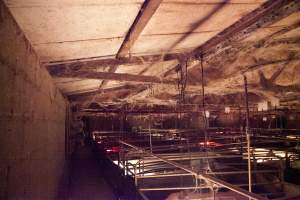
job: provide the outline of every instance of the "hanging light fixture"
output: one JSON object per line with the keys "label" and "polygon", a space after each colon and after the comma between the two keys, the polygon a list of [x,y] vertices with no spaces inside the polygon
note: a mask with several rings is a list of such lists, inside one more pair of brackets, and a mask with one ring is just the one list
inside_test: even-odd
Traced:
{"label": "hanging light fixture", "polygon": [[225,113],[230,113],[230,107],[225,107]]}
{"label": "hanging light fixture", "polygon": [[209,111],[205,111],[205,117],[208,118],[210,117],[210,112]]}

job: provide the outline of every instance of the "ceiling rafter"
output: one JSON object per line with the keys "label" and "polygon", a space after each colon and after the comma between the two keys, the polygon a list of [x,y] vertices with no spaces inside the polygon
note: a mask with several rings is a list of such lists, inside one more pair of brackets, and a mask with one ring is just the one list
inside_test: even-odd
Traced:
{"label": "ceiling rafter", "polygon": [[145,1],[140,10],[138,14],[128,32],[117,54],[116,58],[124,57],[128,56],[131,48],[142,32],[160,5],[162,1],[163,0],[145,0]]}
{"label": "ceiling rafter", "polygon": [[78,102],[88,102],[97,101],[97,98],[94,98],[94,95],[99,94],[101,91],[101,96],[98,97],[102,99],[103,95],[111,95],[113,94],[114,96],[121,91],[125,91],[129,92],[129,94],[137,92],[142,89],[148,86],[144,85],[132,85],[126,84],[124,85],[110,88],[104,89],[100,89],[102,90],[97,89],[93,91],[89,91],[83,92],[76,94],[67,95],[68,99],[72,101],[73,102],[77,101]]}
{"label": "ceiling rafter", "polygon": [[65,72],[52,73],[50,74],[54,77],[73,78],[91,79],[110,80],[124,81],[135,82],[147,83],[158,84],[173,84],[171,85],[177,84],[177,80],[175,79],[164,79],[154,76],[135,75],[133,74],[121,73],[101,72],[87,71],[79,70],[81,71]]}
{"label": "ceiling rafter", "polygon": [[101,92],[103,93],[107,93],[119,90],[126,89],[133,89],[137,87],[135,85],[125,84],[120,86],[114,87],[113,87],[105,89],[101,89],[97,88],[86,90],[79,90],[70,92],[65,94],[66,96],[71,97],[76,96],[74,97],[81,96],[90,96],[95,95]]}
{"label": "ceiling rafter", "polygon": [[70,69],[93,69],[109,67],[113,66],[126,65],[141,65],[149,63],[159,62],[170,61],[179,60],[177,59],[183,55],[179,54],[176,54],[171,53],[173,54],[158,55],[138,56],[133,56],[129,58],[117,58],[119,59],[112,58],[108,58],[104,59],[100,57],[94,58],[88,58],[76,59],[60,61],[56,61],[43,63],[44,66],[50,71],[56,71]]}
{"label": "ceiling rafter", "polygon": [[[138,14],[128,32],[116,56],[116,58],[124,57],[128,54],[129,54],[131,48],[134,44],[134,43],[138,38],[149,21],[159,6],[162,1],[163,0],[145,0],[145,1],[140,10]],[[113,65],[109,68],[108,72],[113,73],[117,71],[118,65]],[[108,81],[109,80],[103,80],[98,88],[101,89],[107,85]]]}

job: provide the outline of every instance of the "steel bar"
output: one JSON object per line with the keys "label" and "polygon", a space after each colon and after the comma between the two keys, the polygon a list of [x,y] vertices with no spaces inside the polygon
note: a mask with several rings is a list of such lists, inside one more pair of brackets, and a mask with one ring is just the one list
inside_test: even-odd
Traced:
{"label": "steel bar", "polygon": [[[192,157],[185,157],[171,158],[167,158],[163,157],[161,158],[167,159],[171,161],[178,161],[182,160],[180,161],[187,160],[195,160],[208,159],[223,158],[241,158],[244,156],[240,155],[229,155],[227,156],[223,155],[225,156],[219,155],[221,156],[212,156],[204,157],[206,156]],[[157,161],[161,159],[155,159],[157,160],[153,160],[153,161]]]}
{"label": "steel bar", "polygon": [[138,190],[143,191],[160,191],[175,190],[184,190],[197,189],[208,188],[212,188],[208,186],[202,187],[204,186],[200,186],[196,187],[192,186],[193,187],[170,187],[154,188],[141,188]]}
{"label": "steel bar", "polygon": [[[268,182],[256,183],[252,183],[253,186],[268,185],[282,184],[282,182],[278,181],[274,182]],[[243,187],[248,186],[248,184],[233,184],[236,186]]]}
{"label": "steel bar", "polygon": [[[137,179],[158,178],[170,177],[183,176],[193,176],[192,174],[186,173],[179,173],[177,174],[161,174],[145,176],[136,176]],[[247,171],[226,171],[222,172],[208,172],[205,174],[210,174],[215,175],[219,174],[220,175],[226,175],[241,174],[245,174],[249,172]],[[252,173],[279,173],[279,171],[277,170],[259,170],[253,171],[252,169]]]}
{"label": "steel bar", "polygon": [[[206,158],[205,155],[194,155],[192,154],[189,158],[185,156],[189,156],[189,154],[183,154],[180,156],[166,156],[157,154],[163,158],[170,160],[182,160],[180,159],[186,160],[190,160],[192,158],[200,159],[204,159]],[[237,154],[235,155],[217,155],[207,156],[208,159],[225,158],[235,158],[242,157],[242,155]],[[156,159],[155,161],[157,161]]]}
{"label": "steel bar", "polygon": [[155,175],[139,176],[135,177],[138,179],[153,178],[158,178],[169,177],[184,176],[193,176],[192,174],[188,173],[181,173],[177,174],[159,174]]}
{"label": "steel bar", "polygon": [[149,200],[149,199],[145,194],[144,195],[142,191],[138,190],[139,193],[144,200]]}
{"label": "steel bar", "polygon": [[150,150],[152,153],[153,148],[152,150],[152,141],[151,126],[151,116],[150,114],[148,123],[149,135],[149,144]]}
{"label": "steel bar", "polygon": [[[209,172],[205,174],[210,174],[215,175],[217,174],[222,175],[226,175],[241,174],[245,174],[249,172],[247,171],[227,171],[223,172]],[[253,170],[250,172],[254,174],[259,173],[278,173],[281,171],[275,170]]]}
{"label": "steel bar", "polygon": [[[211,186],[192,186],[190,187],[168,187],[152,188],[141,188],[138,190],[145,191],[159,191],[176,190],[181,190],[198,189],[209,188],[210,190]],[[266,182],[264,183],[255,183],[252,185],[263,185],[276,184],[280,184],[280,182]],[[244,187],[249,185],[247,184],[234,184],[234,186]]]}
{"label": "steel bar", "polygon": [[100,72],[92,72],[85,70],[86,71],[82,71],[64,72],[57,72],[50,74],[54,77],[73,78],[87,79],[104,80],[110,80],[125,81],[136,82],[158,84],[169,84],[173,85],[176,84],[176,80],[164,78],[164,79],[154,76],[148,76],[131,74],[123,73]]}
{"label": "steel bar", "polygon": [[207,120],[205,108],[205,92],[204,81],[204,77],[203,60],[203,54],[201,54],[201,63],[200,61],[201,65],[200,64],[201,68],[201,78],[202,94],[202,108],[203,112],[204,126],[204,133],[205,135],[204,146],[206,152],[208,137],[208,133],[206,129],[207,129]]}
{"label": "steel bar", "polygon": [[245,98],[246,116],[246,128],[245,126],[246,134],[247,143],[248,161],[248,181],[249,186],[248,187],[250,193],[252,190],[251,182],[252,182],[251,165],[250,151],[251,143],[250,145],[251,140],[249,132],[249,109],[248,96],[247,79],[246,75],[243,75],[244,80]]}

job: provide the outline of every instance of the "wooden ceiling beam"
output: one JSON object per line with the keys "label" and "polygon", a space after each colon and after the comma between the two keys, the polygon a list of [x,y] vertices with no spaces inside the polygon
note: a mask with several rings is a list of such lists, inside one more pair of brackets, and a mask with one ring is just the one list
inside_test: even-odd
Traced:
{"label": "wooden ceiling beam", "polygon": [[[72,102],[76,102],[78,103],[85,104],[89,102],[98,101],[100,100],[98,99],[108,99],[109,95],[111,97],[118,98],[118,95],[123,95],[124,93],[128,93],[128,95],[139,92],[142,88],[143,89],[148,87],[145,85],[122,85],[124,86],[120,86],[111,88],[94,90],[95,91],[88,91],[84,93],[73,94],[71,95],[67,95],[68,99]],[[126,98],[126,94],[124,98],[123,96],[122,99]]]}
{"label": "wooden ceiling beam", "polygon": [[[100,90],[106,86],[108,84],[109,80],[103,80],[100,85],[99,88]],[[111,73],[117,72],[116,71],[118,67],[117,65],[113,66],[110,66],[109,70],[107,71]]]}
{"label": "wooden ceiling beam", "polygon": [[126,85],[123,85],[115,87],[103,89],[99,89],[99,87],[92,90],[81,90],[68,93],[64,94],[69,98],[71,98],[79,96],[92,96],[101,93],[108,93],[120,90],[128,89],[127,90],[136,88],[136,86],[134,85],[124,84]]}
{"label": "wooden ceiling beam", "polygon": [[177,60],[183,55],[179,54],[174,54],[155,55],[139,56],[133,56],[129,58],[108,58],[104,59],[100,57],[94,58],[89,58],[75,59],[59,61],[54,61],[50,62],[42,63],[50,72],[53,71],[59,71],[69,69],[73,70],[74,69],[78,70],[81,69],[94,69],[124,65],[143,65],[148,63],[152,63]]}
{"label": "wooden ceiling beam", "polygon": [[117,58],[124,57],[128,56],[130,54],[130,50],[133,45],[140,35],[160,5],[162,1],[163,0],[145,0],[144,4],[143,5],[128,32],[116,56]]}
{"label": "wooden ceiling beam", "polygon": [[161,84],[177,84],[177,80],[175,79],[162,79],[158,77],[154,76],[132,75],[134,74],[121,73],[101,72],[85,71],[82,70],[78,71],[74,71],[70,72],[62,71],[60,72],[58,71],[54,73],[50,72],[51,76],[56,77],[73,78],[90,79],[111,80],[121,81],[138,82],[144,83]]}

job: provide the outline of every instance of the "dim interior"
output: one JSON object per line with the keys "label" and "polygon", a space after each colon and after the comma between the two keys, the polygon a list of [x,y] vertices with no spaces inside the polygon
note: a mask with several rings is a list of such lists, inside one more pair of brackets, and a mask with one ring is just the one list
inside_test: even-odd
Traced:
{"label": "dim interior", "polygon": [[300,200],[300,44],[300,2],[296,0],[82,0],[0,0],[0,7],[0,173],[0,199],[50,199],[161,200],[194,199],[205,200],[268,200]]}

